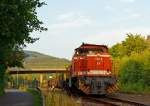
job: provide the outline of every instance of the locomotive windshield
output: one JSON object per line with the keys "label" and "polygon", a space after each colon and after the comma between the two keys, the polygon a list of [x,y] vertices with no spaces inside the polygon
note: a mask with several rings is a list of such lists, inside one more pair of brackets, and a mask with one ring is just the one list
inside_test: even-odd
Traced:
{"label": "locomotive windshield", "polygon": [[79,54],[86,53],[84,54],[95,53],[100,53],[105,52],[101,49],[88,49],[80,48],[82,49],[78,49],[77,51]]}
{"label": "locomotive windshield", "polygon": [[80,55],[93,54],[97,54],[101,53],[108,52],[108,48],[104,45],[98,45],[86,44],[82,44],[79,48],[75,49],[75,54]]}

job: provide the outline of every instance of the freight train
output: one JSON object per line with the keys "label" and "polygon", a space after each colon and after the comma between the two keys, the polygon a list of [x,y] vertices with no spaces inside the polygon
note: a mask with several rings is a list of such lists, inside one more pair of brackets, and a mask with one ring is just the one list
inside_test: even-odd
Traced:
{"label": "freight train", "polygon": [[116,78],[113,76],[112,71],[112,60],[111,56],[108,51],[108,47],[106,45],[102,45],[88,44],[83,43],[81,46],[75,49],[75,52],[72,58],[72,62],[70,68],[69,67],[70,75],[69,82],[68,82],[70,87],[74,87],[81,90],[82,91],[86,94],[105,94],[110,92],[114,89],[117,82]]}

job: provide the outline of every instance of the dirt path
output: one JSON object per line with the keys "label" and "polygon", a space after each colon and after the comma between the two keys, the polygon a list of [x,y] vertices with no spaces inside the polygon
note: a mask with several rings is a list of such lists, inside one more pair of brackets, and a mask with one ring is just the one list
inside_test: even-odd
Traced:
{"label": "dirt path", "polygon": [[17,90],[6,90],[6,94],[4,96],[0,97],[0,106],[33,106],[34,100],[34,98],[32,94],[24,92]]}

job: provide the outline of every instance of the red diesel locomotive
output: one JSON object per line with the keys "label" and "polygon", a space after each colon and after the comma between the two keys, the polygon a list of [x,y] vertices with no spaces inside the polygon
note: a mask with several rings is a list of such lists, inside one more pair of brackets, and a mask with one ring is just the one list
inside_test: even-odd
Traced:
{"label": "red diesel locomotive", "polygon": [[71,87],[75,87],[83,91],[84,93],[89,94],[105,94],[109,92],[116,83],[116,77],[115,79],[112,75],[112,60],[111,56],[108,52],[108,50],[107,46],[103,45],[85,44],[83,43],[81,46],[75,49],[75,52],[72,59],[72,63],[70,68],[70,72],[71,76],[69,82],[69,86]]}

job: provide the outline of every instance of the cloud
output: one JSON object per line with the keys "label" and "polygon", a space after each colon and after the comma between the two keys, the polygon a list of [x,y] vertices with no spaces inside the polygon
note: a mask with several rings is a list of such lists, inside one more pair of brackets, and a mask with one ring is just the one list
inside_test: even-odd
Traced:
{"label": "cloud", "polygon": [[91,25],[94,21],[90,18],[92,17],[79,13],[71,12],[67,13],[58,15],[54,23],[55,24],[50,24],[48,28],[50,33],[53,34],[57,35],[56,34],[64,33],[66,31],[68,32],[70,30],[74,30],[84,28]]}
{"label": "cloud", "polygon": [[71,27],[80,27],[91,24],[92,22],[91,17],[84,15],[80,13],[75,13],[72,12],[68,13],[62,14],[57,17],[57,19],[59,23],[54,24],[53,26],[55,27],[59,26],[62,27],[66,27],[64,28],[68,27],[70,28]]}
{"label": "cloud", "polygon": [[104,9],[108,10],[112,10],[113,9],[110,5],[106,5],[105,7],[104,5]]}
{"label": "cloud", "polygon": [[143,34],[141,35],[146,36],[150,34],[150,31],[148,27],[138,27],[134,28],[128,28],[118,29],[116,28],[115,30],[115,28],[109,31],[110,32],[105,31],[101,32],[98,33],[93,35],[89,35],[85,37],[85,42],[89,43],[100,44],[104,44],[110,46],[111,46],[117,43],[118,42],[120,42],[125,39],[127,33],[138,34]]}
{"label": "cloud", "polygon": [[140,18],[142,16],[138,13],[134,13],[130,15],[132,16],[130,17],[136,18]]}
{"label": "cloud", "polygon": [[130,8],[125,8],[123,11],[126,13],[130,13],[134,11]]}
{"label": "cloud", "polygon": [[119,0],[122,2],[131,3],[135,2],[135,0]]}

